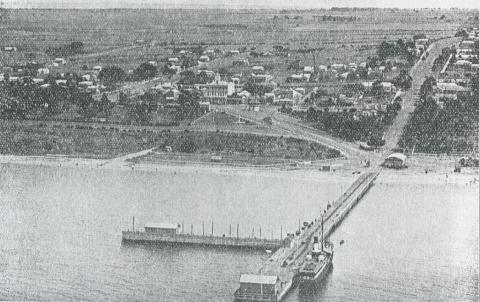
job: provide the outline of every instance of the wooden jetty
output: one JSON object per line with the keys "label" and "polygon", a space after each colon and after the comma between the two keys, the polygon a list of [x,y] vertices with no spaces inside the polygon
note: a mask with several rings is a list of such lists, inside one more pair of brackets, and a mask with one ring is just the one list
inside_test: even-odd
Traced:
{"label": "wooden jetty", "polygon": [[[256,276],[264,276],[256,280],[276,280],[275,284],[265,284],[243,283],[241,277],[240,287],[234,294],[235,300],[240,302],[261,301],[281,301],[295,285],[297,280],[299,268],[301,267],[308,252],[312,247],[312,242],[313,236],[319,232],[321,227],[321,219],[316,219],[315,222],[293,238],[289,245],[278,249],[264,264],[258,271]],[[328,237],[343,220],[369,189],[380,172],[376,169],[361,175],[333,204],[323,215],[325,237]],[[271,286],[269,291],[262,290],[266,286]]]}
{"label": "wooden jetty", "polygon": [[159,244],[182,245],[193,245],[217,247],[242,248],[265,250],[270,250],[274,251],[289,243],[285,240],[261,238],[247,238],[227,236],[200,235],[177,233],[178,225],[165,223],[155,224],[150,223],[145,225],[145,231],[122,231],[122,241],[128,243],[146,243]]}

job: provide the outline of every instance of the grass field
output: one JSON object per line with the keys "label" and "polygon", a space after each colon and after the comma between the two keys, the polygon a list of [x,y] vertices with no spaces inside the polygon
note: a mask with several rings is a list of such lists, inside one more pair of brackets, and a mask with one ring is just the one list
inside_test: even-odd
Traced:
{"label": "grass field", "polygon": [[52,154],[93,158],[109,158],[155,147],[163,151],[168,145],[177,156],[191,156],[195,154],[208,157],[213,154],[220,154],[233,160],[237,158],[242,161],[250,159],[261,158],[263,162],[274,162],[291,159],[302,160],[318,160],[339,157],[339,152],[316,143],[294,138],[279,136],[269,136],[239,133],[184,131],[122,131],[114,129],[96,129],[85,126],[59,126],[43,124],[31,125],[1,121],[0,126],[0,154],[25,155],[43,155]]}
{"label": "grass field", "polygon": [[[273,45],[281,44],[287,45],[292,49],[300,49],[304,47],[325,49],[316,53],[317,64],[328,64],[335,61],[347,61],[358,62],[373,54],[375,46],[385,39],[391,41],[401,38],[409,38],[418,33],[424,33],[432,38],[451,35],[473,15],[473,11],[441,10],[359,10],[345,11],[313,10],[284,13],[274,10],[137,10],[40,10],[31,9],[27,10],[9,10],[1,27],[2,35],[0,44],[16,46],[20,52],[28,52],[33,54],[27,57],[18,54],[2,53],[0,57],[1,63],[5,64],[12,61],[12,55],[20,59],[41,61],[46,59],[44,52],[48,47],[64,45],[74,41],[82,41],[85,45],[85,55],[76,56],[70,68],[77,69],[84,64],[120,65],[128,71],[145,60],[162,59],[171,54],[173,47],[203,43],[209,46],[227,50],[244,46],[271,51]],[[354,16],[356,21],[320,21],[313,16]],[[311,57],[301,55],[302,65],[312,65]],[[137,45],[137,40],[144,40],[143,45]],[[440,15],[445,15],[445,19],[441,20]],[[295,15],[303,18],[295,20]]]}

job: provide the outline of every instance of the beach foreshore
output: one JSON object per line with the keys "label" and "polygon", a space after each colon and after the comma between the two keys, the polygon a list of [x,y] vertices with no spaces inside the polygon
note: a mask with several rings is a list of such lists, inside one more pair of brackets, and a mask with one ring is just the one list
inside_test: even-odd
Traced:
{"label": "beach foreshore", "polygon": [[[350,169],[346,168],[328,172],[318,170],[308,166],[304,167],[279,166],[275,167],[267,166],[238,166],[204,162],[167,161],[154,163],[131,162],[122,157],[111,159],[100,159],[82,158],[54,155],[38,156],[0,155],[0,165],[10,164],[19,165],[76,168],[109,169],[135,171],[158,172],[213,173],[229,175],[244,174],[256,174],[269,175],[277,177],[288,177],[314,179],[325,181],[353,181],[359,172],[363,172],[366,169]],[[440,169],[426,173],[421,169],[416,167],[412,169],[395,170],[383,169],[377,183],[391,184],[395,183],[438,184],[459,184],[478,183],[479,177],[478,169],[465,169],[460,173],[454,173],[450,170]]]}

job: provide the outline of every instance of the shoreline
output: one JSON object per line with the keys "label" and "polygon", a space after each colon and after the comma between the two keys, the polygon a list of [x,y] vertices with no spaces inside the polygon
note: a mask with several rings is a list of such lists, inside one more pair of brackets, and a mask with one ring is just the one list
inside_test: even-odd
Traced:
{"label": "shoreline", "polygon": [[[346,168],[331,172],[320,171],[312,167],[283,167],[236,165],[219,164],[207,162],[165,161],[153,163],[135,163],[117,158],[109,159],[100,159],[60,156],[34,156],[0,155],[0,165],[17,165],[93,169],[105,169],[129,171],[156,172],[213,173],[225,175],[231,175],[248,174],[281,177],[290,177],[320,180],[330,182],[351,181],[357,177],[353,170],[365,171],[365,169]],[[383,169],[377,181],[381,184],[407,184],[411,183],[424,184],[462,184],[475,183],[479,181],[478,169],[471,168],[461,173],[457,173],[441,171],[432,171],[427,174],[420,169],[391,170]]]}

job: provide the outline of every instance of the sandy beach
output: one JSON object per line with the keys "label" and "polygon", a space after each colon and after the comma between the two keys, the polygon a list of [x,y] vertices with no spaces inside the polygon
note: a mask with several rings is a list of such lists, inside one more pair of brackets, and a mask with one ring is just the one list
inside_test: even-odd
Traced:
{"label": "sandy beach", "polygon": [[[348,181],[353,181],[358,174],[352,173],[352,169],[340,169],[334,172],[325,172],[309,167],[284,167],[236,166],[205,162],[195,163],[168,161],[157,163],[133,163],[124,159],[132,159],[131,155],[112,159],[99,159],[77,158],[65,156],[34,156],[0,155],[0,164],[32,165],[39,166],[97,169],[109,169],[152,172],[183,173],[211,173],[227,175],[233,175],[258,174],[264,176],[301,179],[314,179],[327,182]],[[396,183],[435,184],[473,184],[478,183],[479,179],[478,169],[472,168],[465,169],[460,173],[454,173],[450,170],[442,169],[426,172],[419,166],[410,169],[396,170],[383,169],[377,181],[379,183],[392,184]],[[365,169],[354,169],[357,173],[365,171]]]}

